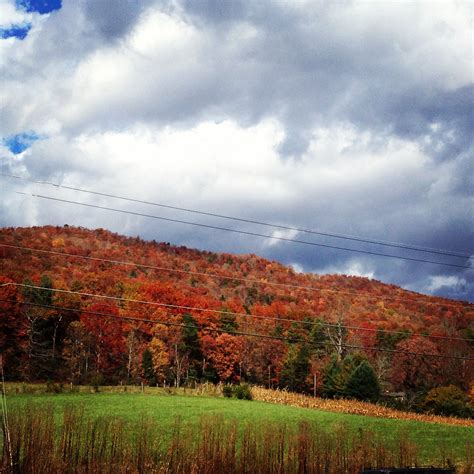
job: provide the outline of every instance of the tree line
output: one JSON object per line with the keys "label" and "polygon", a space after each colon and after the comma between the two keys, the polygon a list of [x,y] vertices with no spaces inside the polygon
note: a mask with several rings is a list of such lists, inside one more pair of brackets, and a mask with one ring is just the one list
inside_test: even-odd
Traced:
{"label": "tree line", "polygon": [[[244,382],[333,398],[351,398],[376,402],[380,399],[387,387],[425,398],[436,386],[453,384],[451,398],[458,398],[452,412],[466,414],[465,379],[455,379],[456,372],[445,373],[446,360],[413,356],[403,352],[387,355],[372,349],[380,348],[405,349],[436,354],[440,351],[432,341],[421,337],[411,337],[409,332],[393,334],[381,330],[376,333],[373,344],[364,351],[347,349],[346,344],[350,335],[344,324],[343,308],[338,311],[338,323],[328,326],[321,320],[304,319],[303,324],[292,323],[285,326],[275,321],[251,323],[228,312],[214,313],[211,319],[183,310],[154,309],[145,314],[144,309],[137,304],[129,305],[106,302],[85,303],[75,294],[55,293],[53,279],[43,274],[37,284],[27,279],[21,290],[10,287],[2,288],[2,330],[6,336],[2,342],[7,379],[37,381],[68,381],[75,384],[119,384],[144,383],[152,385],[179,386],[205,382],[238,384]],[[130,321],[121,317],[131,314],[157,322]],[[254,334],[261,333],[276,336],[272,339],[241,335],[249,330]],[[153,292],[163,293],[167,287],[155,286],[143,296],[149,298]]]}

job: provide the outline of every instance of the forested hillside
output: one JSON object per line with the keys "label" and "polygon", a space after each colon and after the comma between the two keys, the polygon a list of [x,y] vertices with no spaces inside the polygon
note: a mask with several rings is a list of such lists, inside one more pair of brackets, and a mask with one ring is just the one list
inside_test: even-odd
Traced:
{"label": "forested hillside", "polygon": [[285,387],[299,391],[312,391],[315,379],[318,392],[331,396],[341,395],[350,386],[357,393],[357,380],[348,381],[357,369],[360,377],[371,377],[365,373],[371,368],[383,390],[414,392],[452,383],[467,391],[473,378],[473,344],[474,306],[469,304],[418,294],[366,278],[331,275],[297,274],[290,268],[254,255],[217,254],[125,237],[100,229],[48,227],[4,228],[0,231],[1,282],[0,291],[0,335],[6,378],[14,380],[54,380],[78,383],[127,383],[136,382],[180,384],[196,380],[232,382],[245,381],[273,387]]}

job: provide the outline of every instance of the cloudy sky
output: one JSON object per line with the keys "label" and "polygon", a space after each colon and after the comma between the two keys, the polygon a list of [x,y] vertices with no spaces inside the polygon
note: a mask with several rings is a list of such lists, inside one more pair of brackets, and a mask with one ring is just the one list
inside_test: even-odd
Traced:
{"label": "cloudy sky", "polygon": [[473,4],[466,1],[272,1],[162,0],[0,0],[0,172],[150,201],[294,227],[460,253],[466,256],[449,256],[269,228],[90,195],[14,179],[0,178],[0,226],[22,226],[65,223],[93,228],[104,227],[120,233],[204,249],[257,254],[287,263],[302,271],[363,275],[421,292],[474,301],[474,270],[391,258],[222,232],[37,198],[14,191],[42,195],[289,238],[468,267],[473,265],[474,244],[473,159]]}

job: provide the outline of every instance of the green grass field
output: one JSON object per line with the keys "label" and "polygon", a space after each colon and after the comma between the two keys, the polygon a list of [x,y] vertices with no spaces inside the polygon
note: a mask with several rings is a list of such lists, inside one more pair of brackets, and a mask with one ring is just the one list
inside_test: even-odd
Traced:
{"label": "green grass field", "polygon": [[445,449],[455,459],[462,462],[465,458],[467,444],[474,445],[474,428],[411,421],[386,419],[335,413],[259,402],[203,396],[175,395],[158,392],[154,394],[128,393],[105,393],[23,394],[8,394],[8,407],[11,412],[20,410],[30,403],[37,405],[51,405],[59,424],[65,405],[82,406],[85,416],[98,417],[119,417],[129,422],[133,422],[144,416],[152,418],[158,422],[163,433],[171,433],[175,419],[179,416],[183,422],[193,424],[198,422],[203,415],[211,416],[215,415],[230,419],[237,419],[242,427],[248,422],[258,426],[270,423],[286,423],[290,428],[296,426],[300,420],[305,420],[315,423],[325,430],[332,430],[342,423],[350,430],[370,430],[388,440],[394,439],[401,431],[405,431],[411,440],[417,444],[423,463],[436,464],[441,457],[441,449]]}

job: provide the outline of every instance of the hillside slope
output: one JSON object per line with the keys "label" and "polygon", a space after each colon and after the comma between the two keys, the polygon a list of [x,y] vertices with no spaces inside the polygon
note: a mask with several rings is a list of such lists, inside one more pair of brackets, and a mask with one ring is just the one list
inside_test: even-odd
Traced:
{"label": "hillside slope", "polygon": [[[464,341],[439,338],[432,336],[471,337],[474,315],[474,305],[419,294],[366,278],[332,275],[299,274],[277,262],[268,261],[255,255],[217,254],[121,236],[102,229],[90,230],[82,228],[45,226],[29,228],[4,228],[0,230],[1,281],[21,283],[28,279],[32,283],[48,282],[53,288],[112,296],[123,300],[108,300],[14,286],[1,287],[4,313],[4,334],[10,337],[4,342],[11,354],[12,376],[30,378],[45,372],[42,377],[49,377],[47,364],[41,363],[51,357],[55,360],[54,373],[82,379],[94,372],[113,379],[138,379],[143,376],[142,358],[144,349],[151,349],[155,375],[163,379],[190,377],[190,372],[201,377],[208,370],[210,379],[231,380],[243,378],[263,384],[280,385],[282,368],[291,346],[300,344],[303,339],[311,345],[311,372],[319,374],[333,352],[363,351],[374,366],[381,381],[401,390],[406,383],[417,385],[424,376],[420,374],[408,378],[399,374],[408,360],[393,360],[405,355],[391,350],[472,356],[472,345]],[[466,386],[472,378],[472,368],[465,361],[430,358],[422,361],[438,374],[430,383],[435,384],[452,382]],[[160,326],[160,331],[151,324],[109,318],[95,313],[150,319],[177,324],[190,321],[200,327],[195,334],[185,328]],[[32,315],[35,311],[45,313],[37,316],[47,328],[38,337],[42,350],[27,340],[32,337]],[[36,350],[39,361],[35,370],[25,362]],[[87,335],[93,338],[78,349],[73,342]],[[277,339],[266,339],[237,333],[254,333],[270,335]],[[39,300],[63,309],[34,306]],[[193,346],[197,346],[180,353],[180,346]],[[137,303],[137,300],[155,302],[156,305]],[[431,336],[421,338],[412,333]],[[19,304],[28,300],[32,305]],[[390,333],[403,330],[406,334]],[[16,300],[15,305],[4,300]]]}

